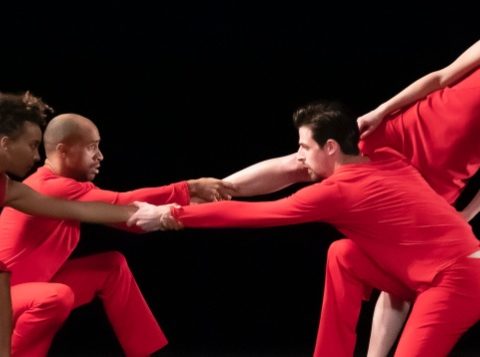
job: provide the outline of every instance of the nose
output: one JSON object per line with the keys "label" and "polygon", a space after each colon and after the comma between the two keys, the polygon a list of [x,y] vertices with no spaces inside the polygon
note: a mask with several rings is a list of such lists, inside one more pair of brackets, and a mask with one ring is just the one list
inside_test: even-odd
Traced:
{"label": "nose", "polygon": [[34,162],[36,162],[40,161],[40,155],[38,149],[35,149],[34,155],[33,160],[34,158]]}
{"label": "nose", "polygon": [[105,158],[104,157],[100,149],[98,149],[97,152],[96,156],[99,161],[101,161]]}
{"label": "nose", "polygon": [[297,161],[302,162],[302,164],[305,160],[305,155],[304,151],[302,147],[298,147],[300,148],[298,149],[296,157]]}

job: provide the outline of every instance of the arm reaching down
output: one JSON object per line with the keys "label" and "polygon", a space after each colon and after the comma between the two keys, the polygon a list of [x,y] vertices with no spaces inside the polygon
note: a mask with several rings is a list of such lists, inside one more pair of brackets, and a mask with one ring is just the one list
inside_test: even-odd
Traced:
{"label": "arm reaching down", "polygon": [[480,211],[480,191],[479,191],[465,208],[460,212],[464,218],[468,221],[472,220]]}

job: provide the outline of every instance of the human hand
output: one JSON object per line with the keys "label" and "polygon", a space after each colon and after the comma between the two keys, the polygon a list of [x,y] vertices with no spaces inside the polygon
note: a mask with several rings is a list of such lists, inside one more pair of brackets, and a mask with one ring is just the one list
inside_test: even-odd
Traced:
{"label": "human hand", "polygon": [[384,117],[385,116],[376,109],[364,115],[357,118],[357,122],[360,132],[360,138],[363,139],[370,135],[381,123]]}
{"label": "human hand", "polygon": [[163,231],[168,230],[178,230],[183,228],[183,225],[174,218],[171,214],[171,207],[180,208],[181,206],[174,204],[169,204],[156,206],[148,203],[135,201],[133,204],[139,209],[128,219],[127,224],[129,226],[136,225],[145,231],[149,232],[159,230]]}
{"label": "human hand", "polygon": [[187,181],[189,188],[191,197],[194,202],[208,202],[226,200],[230,200],[237,190],[236,186],[231,183],[214,178],[199,178],[201,179],[191,180]]}

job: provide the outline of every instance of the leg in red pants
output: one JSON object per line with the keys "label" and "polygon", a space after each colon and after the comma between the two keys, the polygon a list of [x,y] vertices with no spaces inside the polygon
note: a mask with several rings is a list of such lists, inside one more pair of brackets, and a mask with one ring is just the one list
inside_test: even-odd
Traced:
{"label": "leg in red pants", "polygon": [[66,285],[54,283],[26,283],[13,286],[11,289],[13,318],[12,351],[12,357],[41,357],[46,356],[52,340],[57,331],[63,323],[70,313],[73,307],[74,297],[72,290]]}
{"label": "leg in red pants", "polygon": [[412,311],[403,332],[396,351],[395,356],[400,357],[420,356],[425,357],[439,357],[446,356],[461,336],[465,332],[480,319],[480,259],[466,257],[459,260],[453,265],[438,274],[430,287],[418,295],[413,306]]}
{"label": "leg in red pants", "polygon": [[56,274],[53,280],[66,285],[71,288],[74,294],[74,308],[90,302],[97,294],[102,301],[108,318],[125,353],[130,357],[144,357],[163,347],[167,344],[167,340],[144,299],[138,287],[123,255],[117,252],[108,252],[100,254],[74,259],[67,261],[60,271]]}
{"label": "leg in red pants", "polygon": [[356,328],[363,300],[367,300],[373,287],[381,288],[404,300],[412,300],[413,294],[409,289],[393,277],[384,272],[358,248],[354,242],[348,239],[342,239],[332,243],[328,252],[323,303],[314,356],[319,357],[333,356],[338,357],[353,357],[356,339]]}
{"label": "leg in red pants", "polygon": [[321,318],[314,357],[331,356],[352,356],[354,351],[358,318],[362,299],[367,298],[372,287],[385,291],[403,300],[415,300],[412,311],[394,356],[399,357],[429,356],[436,357],[446,356],[463,333],[480,319],[480,259],[466,257],[459,260],[453,265],[439,273],[429,287],[415,297],[412,292],[394,277],[387,274],[364,254],[352,240],[340,240],[331,245],[328,254],[324,296]]}

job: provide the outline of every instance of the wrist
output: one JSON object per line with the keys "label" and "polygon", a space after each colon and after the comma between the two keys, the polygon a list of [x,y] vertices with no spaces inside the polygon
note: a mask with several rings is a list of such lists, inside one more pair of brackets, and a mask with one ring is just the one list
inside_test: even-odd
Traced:
{"label": "wrist", "polygon": [[194,196],[197,194],[198,188],[198,181],[196,180],[187,180],[187,184],[190,195],[190,196]]}
{"label": "wrist", "polygon": [[179,212],[178,212],[181,208],[180,206],[172,205],[169,210],[169,213],[170,217],[176,220]]}
{"label": "wrist", "polygon": [[382,103],[382,104],[378,106],[375,110],[377,115],[383,118],[389,114],[391,110],[387,104],[386,103]]}

